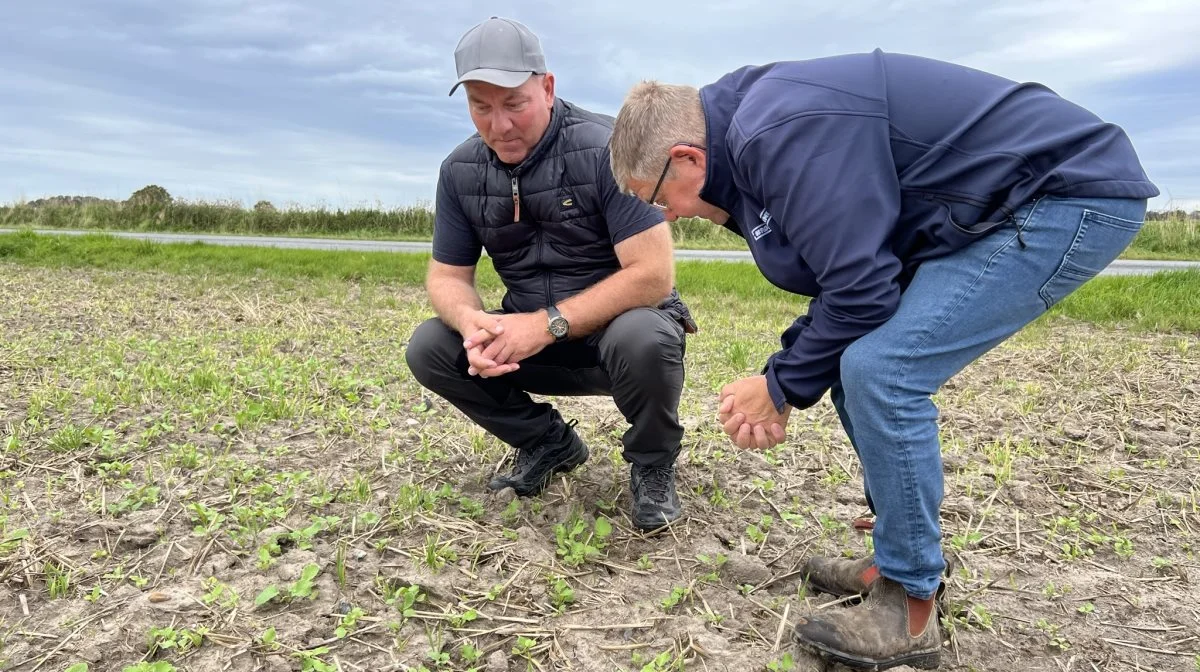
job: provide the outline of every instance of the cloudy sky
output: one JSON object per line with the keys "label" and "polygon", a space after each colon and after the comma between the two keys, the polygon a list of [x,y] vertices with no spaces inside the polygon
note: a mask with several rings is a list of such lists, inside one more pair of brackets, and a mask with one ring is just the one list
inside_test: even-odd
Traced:
{"label": "cloudy sky", "polygon": [[540,35],[562,98],[614,115],[627,88],[644,77],[701,85],[740,65],[882,48],[955,61],[1015,79],[1041,82],[1129,131],[1151,177],[1164,193],[1151,206],[1200,208],[1200,5],[1194,0],[874,0],[790,2],[778,0],[609,1],[589,9],[562,1],[430,2],[367,0],[44,0],[3,3],[0,23],[0,202],[11,202],[58,194],[84,194],[120,198],[149,183],[161,184],[177,197],[323,207],[424,205],[432,201],[437,164],[447,151],[473,131],[461,92],[446,96],[455,76],[452,50],[465,29],[493,14],[520,19]]}

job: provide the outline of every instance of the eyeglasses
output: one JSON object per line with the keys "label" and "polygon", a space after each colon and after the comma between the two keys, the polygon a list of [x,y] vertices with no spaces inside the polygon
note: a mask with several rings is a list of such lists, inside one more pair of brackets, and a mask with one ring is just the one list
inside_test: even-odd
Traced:
{"label": "eyeglasses", "polygon": [[[662,211],[667,210],[668,206],[655,201],[656,197],[665,179],[671,164],[671,157],[669,153],[661,174],[648,200],[649,204]],[[703,150],[707,148],[686,142],[676,142],[670,148],[681,145]]]}

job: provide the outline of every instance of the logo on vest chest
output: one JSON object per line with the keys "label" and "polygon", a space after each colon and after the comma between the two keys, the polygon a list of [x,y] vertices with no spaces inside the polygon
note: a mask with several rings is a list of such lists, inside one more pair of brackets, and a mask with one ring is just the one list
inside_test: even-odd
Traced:
{"label": "logo on vest chest", "polygon": [[753,229],[751,233],[754,240],[759,240],[767,235],[771,232],[772,215],[764,208],[759,212],[759,218],[762,223],[760,225]]}

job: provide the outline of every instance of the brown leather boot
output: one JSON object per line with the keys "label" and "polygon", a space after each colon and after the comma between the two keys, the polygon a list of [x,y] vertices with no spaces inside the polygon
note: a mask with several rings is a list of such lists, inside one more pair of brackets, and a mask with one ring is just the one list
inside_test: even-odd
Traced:
{"label": "brown leather boot", "polygon": [[[838,597],[863,596],[869,593],[875,581],[879,576],[879,570],[874,564],[874,554],[856,560],[841,558],[811,557],[802,568],[803,575],[807,577],[807,584],[810,589]],[[942,555],[946,565],[943,575],[948,577],[956,565],[952,558]]]}
{"label": "brown leather boot", "polygon": [[855,560],[840,558],[813,557],[806,561],[802,571],[810,588],[817,591],[839,597],[855,595],[866,595],[880,574],[874,563],[874,554]]}
{"label": "brown leather boot", "polygon": [[799,644],[814,651],[819,656],[855,669],[884,670],[903,665],[921,669],[936,669],[940,663],[941,637],[936,602],[944,587],[939,587],[938,594],[924,601],[908,596],[900,584],[881,576],[872,583],[871,590],[861,605],[799,619],[793,635]]}

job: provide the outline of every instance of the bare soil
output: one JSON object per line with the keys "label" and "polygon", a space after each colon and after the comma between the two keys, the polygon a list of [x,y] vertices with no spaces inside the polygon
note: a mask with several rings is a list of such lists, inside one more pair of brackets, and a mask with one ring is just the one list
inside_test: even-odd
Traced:
{"label": "bare soil", "polygon": [[[811,555],[868,553],[870,538],[850,527],[866,510],[857,460],[828,401],[793,416],[787,445],[768,452],[739,451],[718,431],[713,390],[731,331],[717,325],[694,337],[682,416],[689,430],[678,466],[686,517],[666,532],[644,536],[629,525],[628,468],[619,453],[624,420],[608,398],[554,399],[591,447],[592,459],[532,500],[485,488],[509,450],[415,384],[403,363],[404,340],[429,309],[413,287],[365,287],[0,266],[0,669],[26,672],[69,669],[288,670],[830,670],[791,643],[790,627],[802,614],[849,607],[806,589],[798,570]],[[944,616],[943,670],[1200,670],[1200,561],[1195,557],[1200,506],[1200,338],[1195,334],[1139,334],[1055,320],[1039,324],[976,362],[939,393],[946,482],[943,546],[954,562]],[[255,604],[272,587],[277,597]]]}

